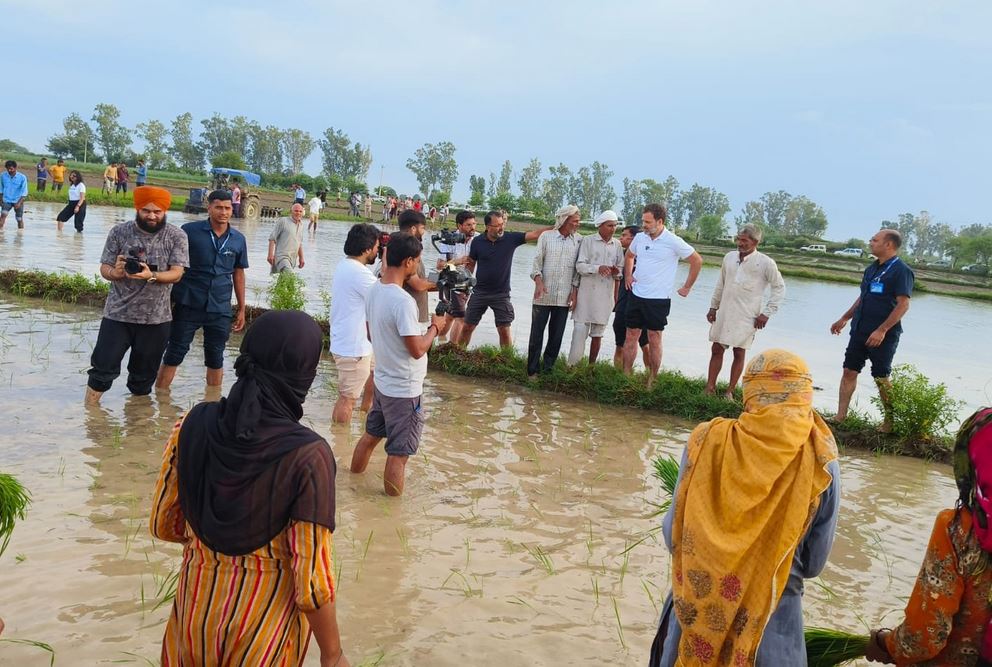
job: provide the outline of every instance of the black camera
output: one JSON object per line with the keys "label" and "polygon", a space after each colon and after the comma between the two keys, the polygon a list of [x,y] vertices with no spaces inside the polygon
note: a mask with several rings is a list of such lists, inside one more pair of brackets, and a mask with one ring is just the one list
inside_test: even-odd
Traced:
{"label": "black camera", "polygon": [[[476,283],[476,277],[463,267],[447,264],[437,276],[436,282],[439,298],[439,302],[435,311],[438,316],[447,315],[451,310],[451,302],[453,293],[470,294]],[[460,235],[464,238],[463,234],[456,232]]]}
{"label": "black camera", "polygon": [[448,252],[443,252],[438,246],[439,242],[448,246],[453,246],[466,241],[466,235],[458,230],[453,230],[443,229],[438,233],[431,235],[431,243],[438,252],[446,257],[446,259],[450,259]]}
{"label": "black camera", "polygon": [[[143,272],[142,263],[147,263],[146,251],[144,247],[131,247],[126,258],[124,269],[127,274],[134,275]],[[148,264],[148,268],[152,271],[158,271],[157,265]]]}

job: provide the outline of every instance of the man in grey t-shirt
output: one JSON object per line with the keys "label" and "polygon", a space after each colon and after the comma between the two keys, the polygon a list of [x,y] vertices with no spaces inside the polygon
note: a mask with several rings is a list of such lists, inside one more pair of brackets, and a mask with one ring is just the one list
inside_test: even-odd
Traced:
{"label": "man in grey t-shirt", "polygon": [[166,222],[166,214],[172,198],[166,189],[144,186],[134,190],[135,220],[117,225],[108,234],[101,260],[100,274],[111,283],[97,340],[92,354],[86,393],[86,403],[96,403],[119,375],[122,358],[130,348],[127,388],[135,395],[145,395],[150,393],[169,336],[171,321],[170,297],[172,285],[180,280],[189,264],[187,236],[182,230]]}
{"label": "man in grey t-shirt", "polygon": [[406,232],[391,235],[386,252],[381,281],[371,287],[365,301],[366,318],[376,361],[373,404],[366,421],[366,430],[354,449],[351,465],[352,473],[364,473],[376,446],[384,437],[387,459],[384,474],[384,488],[387,495],[396,496],[403,494],[406,460],[417,452],[424,419],[421,402],[423,382],[427,369],[427,353],[439,331],[444,319],[434,314],[426,332],[422,334],[415,300],[402,287],[417,271],[423,248],[420,239]]}
{"label": "man in grey t-shirt", "polygon": [[267,262],[271,265],[271,273],[275,274],[296,268],[303,268],[305,263],[302,244],[303,230],[302,226],[304,210],[302,203],[296,203],[291,207],[291,218],[279,218],[269,238]]}

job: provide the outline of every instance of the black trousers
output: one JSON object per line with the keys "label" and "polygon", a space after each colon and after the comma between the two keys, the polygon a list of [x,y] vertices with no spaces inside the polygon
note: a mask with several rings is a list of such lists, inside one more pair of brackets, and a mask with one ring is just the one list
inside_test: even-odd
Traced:
{"label": "black trousers", "polygon": [[84,200],[80,207],[79,213],[75,212],[75,206],[80,202],[76,201],[69,201],[62,211],[57,216],[57,221],[65,223],[70,217],[74,217],[74,226],[77,231],[83,231],[83,226],[86,214],[86,203]]}
{"label": "black trousers", "polygon": [[[532,305],[532,318],[528,351],[527,371],[529,376],[550,370],[558,358],[567,321],[569,310],[567,306],[554,306]],[[544,330],[548,328],[548,341],[543,354],[543,365],[541,355],[541,349],[544,342]]]}
{"label": "black trousers", "polygon": [[88,386],[95,391],[104,392],[110,389],[114,380],[120,375],[122,359],[130,348],[127,386],[131,393],[137,395],[146,395],[150,393],[170,334],[171,322],[156,324],[140,324],[128,323],[102,318],[96,344],[91,357],[91,367],[88,373]]}

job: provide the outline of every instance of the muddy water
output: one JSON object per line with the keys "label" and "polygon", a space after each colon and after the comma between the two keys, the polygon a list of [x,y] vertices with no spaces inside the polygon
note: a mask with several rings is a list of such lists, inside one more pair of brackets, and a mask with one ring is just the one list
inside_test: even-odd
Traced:
{"label": "muddy water", "polygon": [[[364,476],[351,476],[346,467],[362,424],[328,427],[336,380],[333,364],[323,361],[304,419],[329,440],[338,458],[336,561],[343,642],[354,665],[500,665],[645,664],[660,603],[668,589],[669,558],[659,539],[648,534],[657,524],[649,505],[662,499],[649,462],[659,452],[678,454],[692,425],[632,410],[614,409],[431,373],[426,388],[427,423],[421,453],[410,462],[405,497],[391,500],[381,495],[381,453]],[[180,548],[152,540],[147,531],[148,506],[166,436],[180,413],[205,396],[201,372],[194,362],[182,367],[171,394],[148,398],[128,397],[121,381],[105,395],[102,408],[85,409],[80,402],[87,363],[98,326],[97,310],[0,302],[0,386],[4,417],[0,422],[0,470],[15,474],[33,493],[35,501],[0,562],[0,614],[7,623],[6,637],[50,642],[60,665],[155,662],[170,604],[158,604],[179,561]],[[934,515],[956,497],[949,468],[910,459],[848,455],[842,459],[844,492],[839,535],[826,573],[807,587],[807,622],[858,631],[861,619],[893,625],[911,589]],[[43,665],[48,658],[34,648],[0,643],[0,665]],[[236,350],[229,348],[226,366],[230,370]]]}
{"label": "muddy water", "polygon": [[[947,384],[952,395],[962,401],[961,416],[992,402],[992,355],[978,353],[985,347],[984,335],[992,328],[992,304],[918,293],[906,319],[896,363],[911,363],[929,377]],[[828,327],[849,307],[858,294],[853,286],[787,278],[788,291],[783,307],[756,339],[755,348],[782,347],[798,352],[809,362],[818,386],[817,407],[835,411],[837,387],[848,335],[830,336]],[[8,228],[0,233],[0,267],[58,269],[97,274],[104,239],[110,226],[133,216],[129,209],[90,207],[84,234],[75,234],[70,223],[64,232],[57,234],[51,221],[61,206],[28,202],[27,228],[22,234]],[[663,366],[694,376],[705,375],[709,356],[708,326],[704,318],[719,271],[705,267],[688,299],[675,298],[664,340]],[[349,224],[321,221],[319,232],[305,243],[306,267],[299,273],[307,282],[308,310],[314,314],[326,311],[321,292],[328,292]],[[522,247],[515,253],[512,288],[516,317],[512,332],[518,350],[527,351],[533,284],[528,275],[534,254],[534,244]],[[247,271],[248,301],[264,306],[270,278],[265,257],[272,220],[253,225],[238,224],[248,239],[251,268]],[[861,410],[875,412],[869,398],[876,392],[867,371],[862,374],[853,405]],[[473,344],[498,342],[489,314],[474,335]],[[611,329],[602,348],[604,357],[611,356],[615,346]],[[177,225],[195,218],[179,213],[169,213],[170,220]],[[427,243],[424,257],[432,267],[438,255]],[[567,353],[571,337],[570,324],[561,347]],[[682,280],[686,269],[683,264],[677,280]],[[729,354],[723,376],[729,372]]]}

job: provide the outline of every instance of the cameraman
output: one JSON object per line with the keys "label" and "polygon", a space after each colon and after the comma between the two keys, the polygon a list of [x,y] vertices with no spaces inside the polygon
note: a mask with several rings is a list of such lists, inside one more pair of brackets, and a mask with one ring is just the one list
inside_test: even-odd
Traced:
{"label": "cameraman", "polygon": [[423,334],[418,320],[416,301],[405,291],[404,284],[417,274],[423,250],[421,240],[408,233],[401,232],[391,236],[386,253],[381,279],[370,288],[366,301],[365,312],[376,362],[373,404],[366,421],[366,431],[356,445],[351,462],[352,473],[364,473],[376,445],[384,438],[387,457],[384,475],[384,487],[386,495],[401,496],[404,486],[404,473],[408,458],[417,452],[424,422],[421,400],[427,368],[427,353],[444,320],[433,314],[431,323]]}
{"label": "cameraman", "polygon": [[[437,290],[436,284],[427,280],[425,269],[422,262],[418,261],[415,274],[409,276],[403,288],[415,299],[418,311],[418,321],[423,324],[430,322],[430,315],[427,292]],[[398,220],[398,225],[400,233],[408,233],[417,239],[423,247],[423,241],[426,231],[426,220],[423,214],[415,210],[409,209],[401,213]],[[380,270],[384,272],[386,264],[382,264]]]}
{"label": "cameraman", "polygon": [[[207,386],[218,387],[222,384],[224,352],[231,331],[239,332],[245,328],[245,269],[249,267],[245,235],[229,226],[233,211],[231,191],[217,188],[208,195],[208,219],[186,223],[182,227],[188,238],[190,261],[189,270],[173,291],[173,321],[169,340],[156,383],[157,389],[165,389],[170,386],[189,349],[196,331],[202,327]],[[237,314],[232,317],[231,302],[232,290],[237,302]]]}
{"label": "cameraman", "polygon": [[189,264],[187,236],[182,230],[166,222],[166,213],[171,203],[170,191],[158,187],[145,186],[134,189],[135,220],[114,226],[108,235],[101,259],[100,274],[112,284],[107,298],[97,340],[92,355],[85,401],[95,404],[120,374],[120,363],[130,348],[127,388],[135,395],[146,395],[150,393],[169,335],[172,316],[170,302],[172,285],[180,280]]}
{"label": "cameraman", "polygon": [[371,375],[374,362],[365,315],[367,294],[376,280],[370,268],[378,256],[380,244],[380,231],[372,224],[360,223],[350,227],[344,246],[345,260],[337,264],[331,285],[330,348],[338,374],[338,398],[333,408],[332,421],[336,423],[350,423],[356,400],[362,398],[361,410],[368,411],[372,401]]}
{"label": "cameraman", "polygon": [[[447,263],[456,266],[463,266],[467,264],[471,241],[475,235],[476,221],[473,211],[462,210],[458,212],[455,219],[457,231],[464,235],[465,241],[453,245],[439,244],[438,249],[445,253],[449,259],[439,259],[437,263],[437,270],[442,270]],[[443,332],[448,333],[450,328],[449,340],[456,343],[460,338],[465,312],[465,307],[469,298],[467,293],[458,291],[452,293],[452,299],[449,312],[444,315],[445,320]]]}

